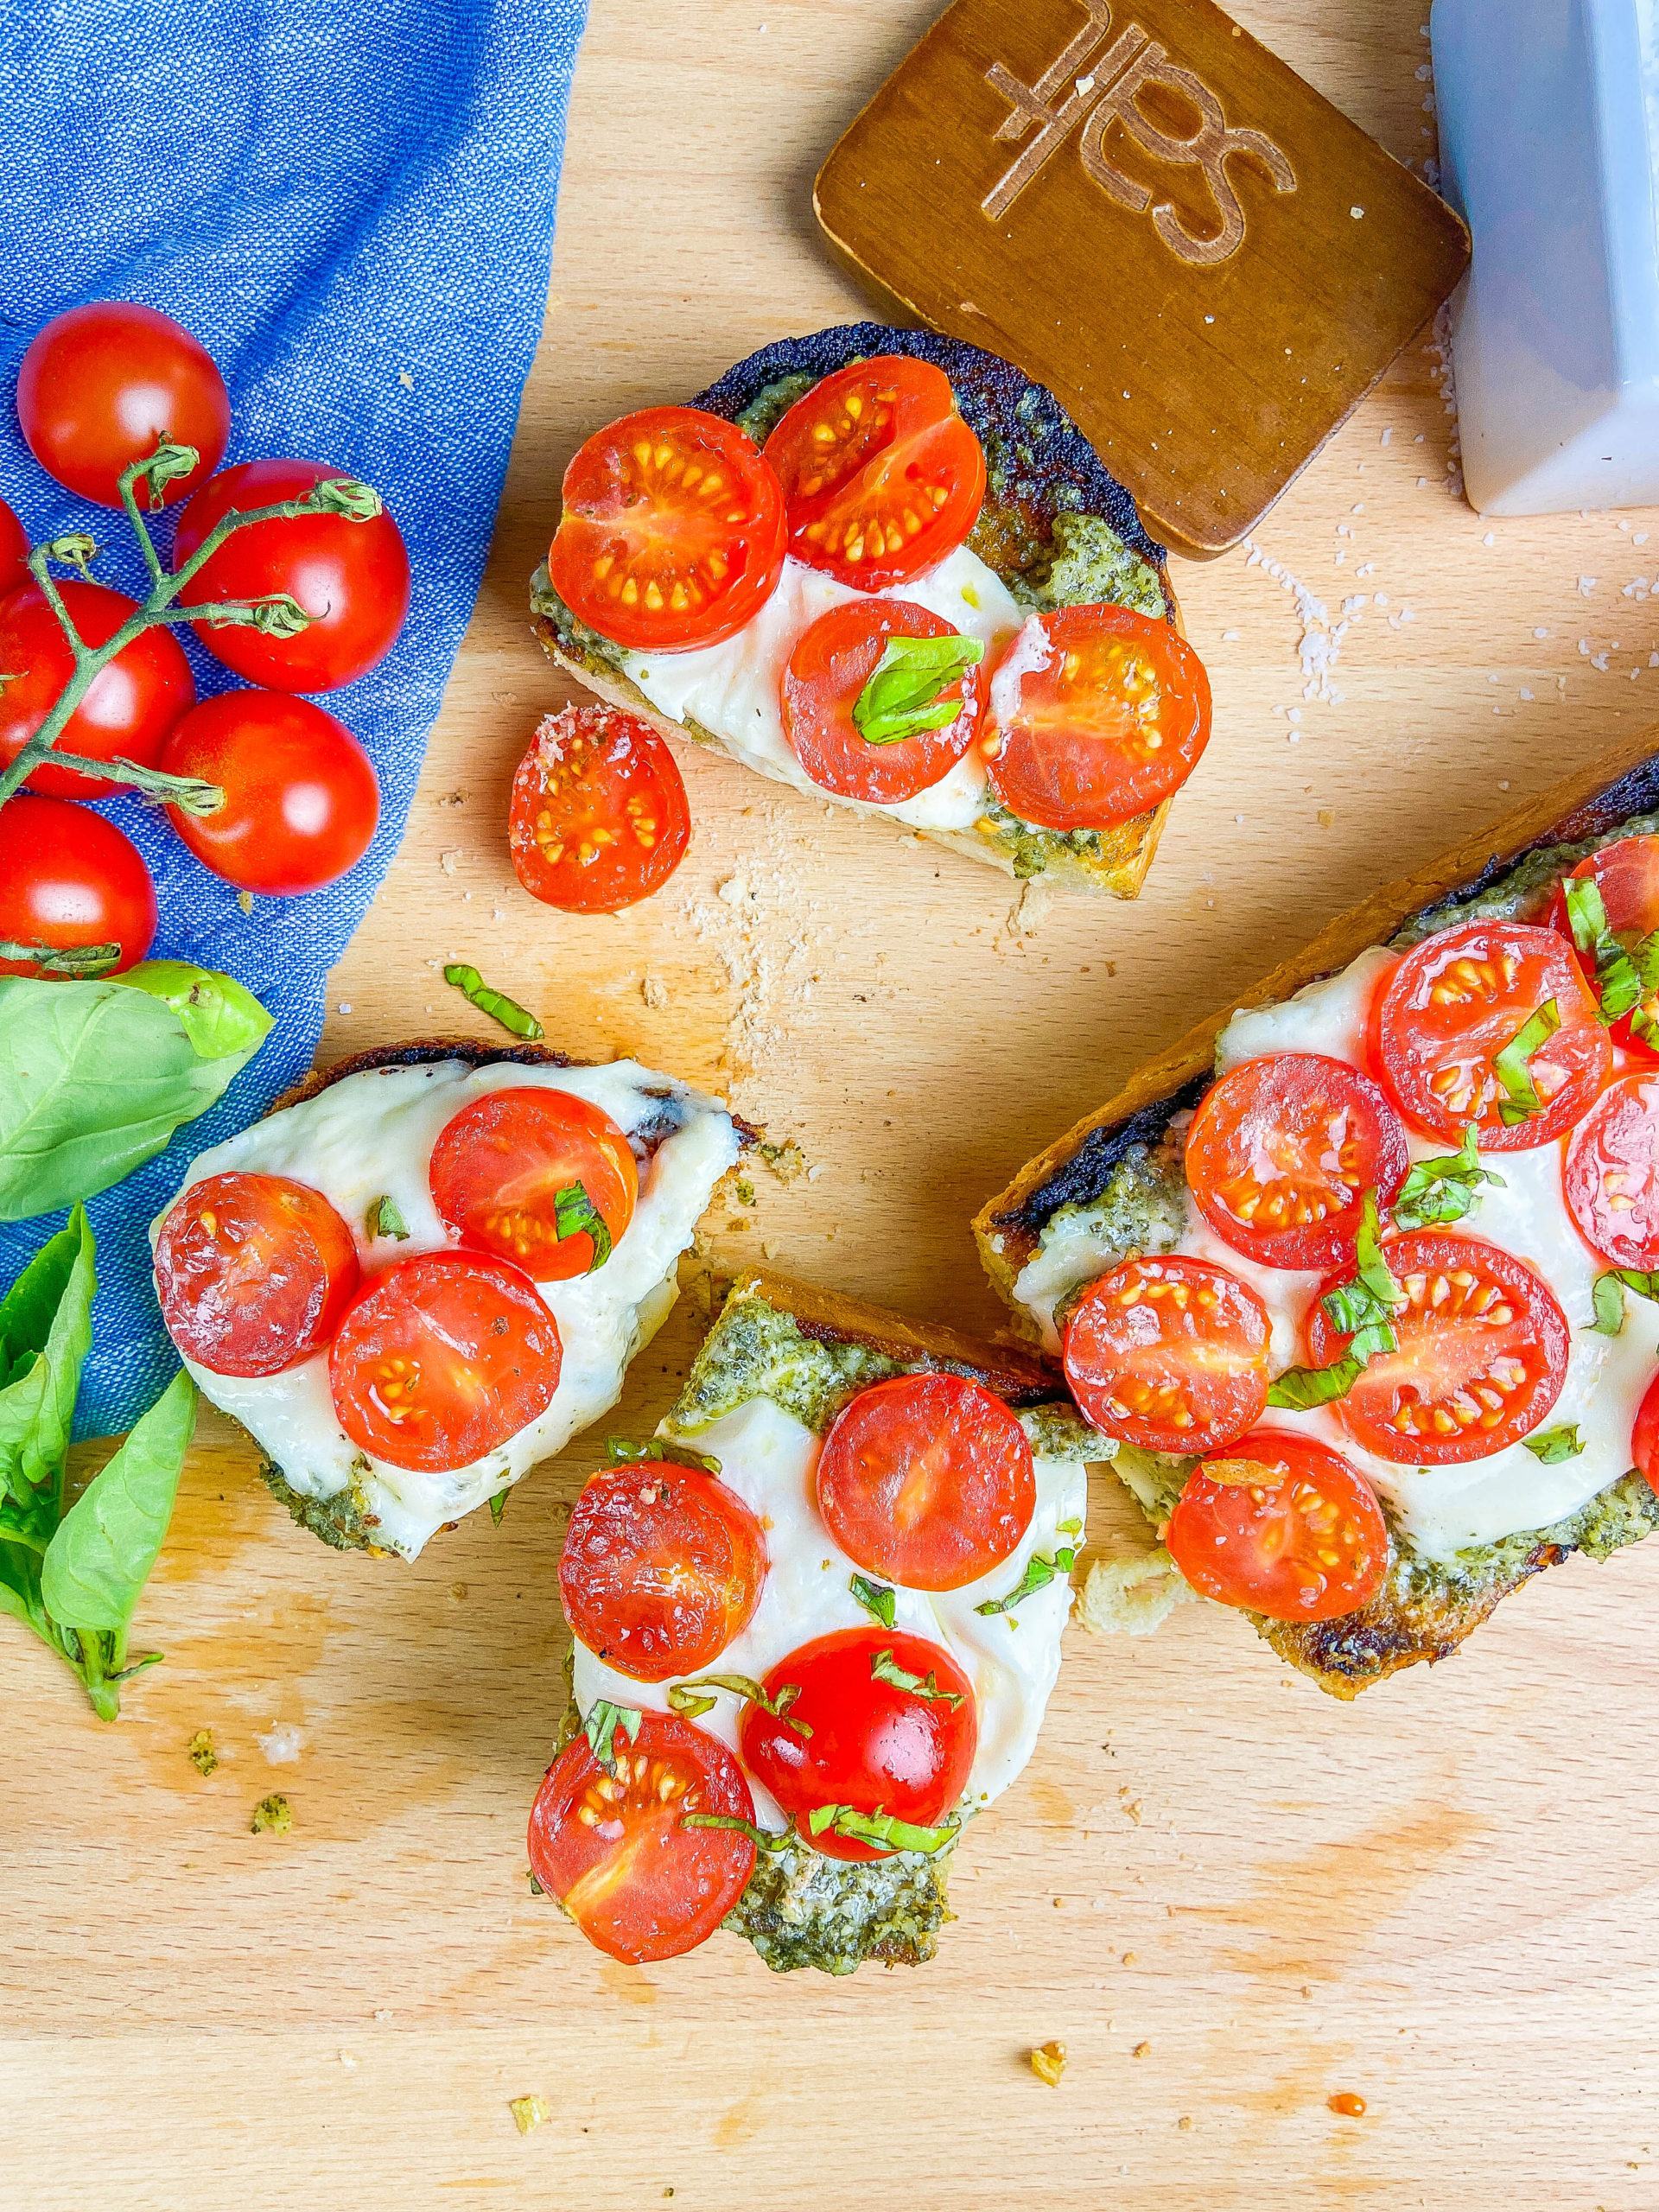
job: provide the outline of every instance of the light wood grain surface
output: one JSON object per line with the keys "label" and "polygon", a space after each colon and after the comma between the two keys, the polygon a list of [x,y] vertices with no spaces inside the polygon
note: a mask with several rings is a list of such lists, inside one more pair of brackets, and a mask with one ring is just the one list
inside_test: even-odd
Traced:
{"label": "light wood grain surface", "polygon": [[[32,1640],[3,1621],[1,2202],[8,2212],[245,2212],[247,2206],[640,2209],[925,2212],[1034,2199],[1070,2212],[1325,2212],[1337,2205],[1652,2212],[1659,1949],[1651,1872],[1659,1793],[1650,1743],[1659,1547],[1542,1577],[1442,1670],[1417,1670],[1344,1710],[1276,1664],[1239,1618],[1192,1605],[1148,1642],[1093,1641],[1077,1629],[1036,1761],[961,1853],[940,1958],[918,1972],[775,1980],[733,1938],[649,1972],[603,1962],[526,1886],[523,1827],[560,1704],[555,1560],[586,1458],[573,1451],[407,1567],[332,1555],[287,1524],[228,1429],[207,1424],[138,1628],[168,1655],[105,1729]],[[1137,904],[1056,904],[1030,937],[1011,936],[1001,879],[772,790],[718,758],[687,759],[697,839],[669,893],[620,920],[563,920],[518,893],[502,846],[511,768],[562,686],[529,642],[524,592],[575,441],[624,407],[688,393],[760,342],[858,311],[814,239],[809,181],[827,145],[928,22],[931,0],[691,0],[674,10],[600,0],[578,71],[552,295],[490,569],[397,866],[332,987],[324,1057],[471,1019],[428,963],[463,957],[538,1009],[552,1039],[584,1053],[630,1050],[731,1092],[823,1169],[709,1234],[711,1249],[980,1328],[998,1321],[967,1224],[1017,1165],[1335,911],[1659,712],[1659,614],[1624,587],[1659,570],[1641,515],[1484,524],[1448,488],[1449,420],[1429,351],[1414,347],[1260,530],[1259,545],[1330,606],[1365,592],[1331,679],[1342,700],[1303,700],[1295,596],[1239,552],[1178,578],[1217,698],[1217,736]],[[1246,24],[1397,155],[1432,153],[1420,0],[1246,0]],[[693,1343],[683,1318],[635,1367],[619,1426],[663,1410]],[[291,1834],[251,1835],[251,1806],[275,1788],[292,1800]],[[1071,2058],[1058,2093],[1031,2075],[1025,2052],[1058,2037]],[[536,2093],[554,2117],[520,2139],[506,2101]],[[185,1747],[207,1726],[225,1763],[203,1781]],[[1335,2092],[1365,2097],[1363,2120],[1327,2109]],[[1096,1541],[1120,1511],[1100,1486]]]}

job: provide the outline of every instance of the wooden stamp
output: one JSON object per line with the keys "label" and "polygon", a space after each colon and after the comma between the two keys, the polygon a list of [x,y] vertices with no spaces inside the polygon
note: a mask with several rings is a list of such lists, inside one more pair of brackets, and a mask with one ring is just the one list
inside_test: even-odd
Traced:
{"label": "wooden stamp", "polygon": [[1005,355],[1051,388],[1140,503],[1150,528],[1181,553],[1209,558],[1244,537],[1453,288],[1469,260],[1468,233],[1443,200],[1207,0],[957,0],[835,146],[817,177],[815,204],[828,241],[887,308]]}

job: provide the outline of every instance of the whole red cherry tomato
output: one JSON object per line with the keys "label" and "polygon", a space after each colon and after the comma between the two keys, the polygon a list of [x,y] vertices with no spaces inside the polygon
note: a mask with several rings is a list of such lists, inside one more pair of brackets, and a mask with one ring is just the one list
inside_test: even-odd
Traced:
{"label": "whole red cherry tomato", "polygon": [[[114,946],[116,957],[109,967],[99,962],[97,972],[120,972],[145,957],[158,925],[155,893],[142,857],[123,833],[92,810],[59,799],[18,795],[0,809],[0,944],[71,952],[77,948]],[[57,968],[15,953],[0,957],[0,973],[30,976],[93,972],[67,961]]]}
{"label": "whole red cherry tomato", "polygon": [[200,458],[194,471],[161,488],[164,505],[181,500],[213,474],[225,451],[231,429],[230,397],[217,366],[200,342],[163,313],[130,302],[102,302],[73,308],[51,321],[31,342],[20,368],[16,399],[20,423],[34,455],[54,479],[83,498],[113,508],[121,505],[118,479],[128,466],[152,454],[162,439],[195,448]]}
{"label": "whole red cherry tomato", "polygon": [[[383,659],[401,631],[410,600],[410,568],[403,538],[389,513],[362,522],[332,513],[268,521],[237,531],[179,594],[181,606],[245,601],[287,592],[314,618],[307,629],[288,639],[265,636],[249,626],[194,624],[200,640],[219,660],[248,681],[284,692],[327,691],[353,681]],[[180,518],[175,543],[175,568],[181,567],[231,508],[245,512],[302,498],[324,480],[346,479],[349,472],[304,461],[270,460],[232,466],[201,488]]]}
{"label": "whole red cherry tomato", "polygon": [[29,581],[26,558],[30,549],[27,533],[16,514],[3,500],[0,500],[0,598]]}
{"label": "whole red cherry tomato", "polygon": [[233,690],[201,703],[182,719],[163,747],[159,764],[168,773],[202,779],[225,790],[223,809],[206,817],[168,808],[174,828],[202,863],[232,884],[260,893],[289,894],[308,892],[337,880],[359,861],[372,839],[378,818],[380,787],[365,748],[338,720],[308,701],[268,691]]}
{"label": "whole red cherry tomato", "polygon": [[[194,681],[180,644],[167,629],[156,626],[138,635],[99,674],[55,741],[61,751],[98,760],[129,759],[143,767],[156,767],[167,736],[195,701]],[[9,765],[41,726],[75,671],[72,648],[44,594],[32,582],[0,602],[0,667],[11,679],[0,685],[0,768]],[[105,644],[136,610],[136,602],[121,593],[90,582],[64,579],[55,586],[83,643],[94,647]],[[123,785],[43,764],[31,772],[25,788],[61,798],[106,798]]]}

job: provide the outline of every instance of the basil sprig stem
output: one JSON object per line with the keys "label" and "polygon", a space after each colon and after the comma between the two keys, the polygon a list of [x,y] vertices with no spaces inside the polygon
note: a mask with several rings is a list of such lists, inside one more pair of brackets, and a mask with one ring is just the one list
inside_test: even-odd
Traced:
{"label": "basil sprig stem", "polygon": [[144,486],[152,509],[161,505],[161,486],[189,474],[200,462],[197,449],[162,438],[152,454],[130,465],[118,479],[121,500],[139,545],[151,587],[146,598],[103,645],[91,646],[80,637],[51,572],[51,564],[73,569],[89,580],[98,546],[82,533],[67,534],[31,550],[27,566],[66,636],[73,660],[73,672],[38,728],[0,776],[0,806],[9,800],[49,754],[77,772],[119,785],[136,785],[149,796],[197,815],[214,814],[225,804],[223,790],[198,779],[170,777],[127,761],[97,760],[56,753],[56,741],[101,672],[140,636],[152,628],[189,623],[249,626],[272,637],[296,636],[315,619],[289,594],[275,594],[245,601],[179,607],[177,598],[232,534],[257,523],[324,514],[367,521],[383,512],[378,493],[355,480],[336,479],[319,485],[300,498],[249,511],[227,510],[191,556],[175,572],[165,569],[137,504],[137,487]]}
{"label": "basil sprig stem", "polygon": [[771,1832],[741,1816],[693,1813],[681,1815],[681,1827],[729,1830],[747,1836],[758,1849],[774,1853],[785,1850],[790,1840],[790,1831]]}
{"label": "basil sprig stem", "polygon": [[1540,1097],[1531,1074],[1530,1061],[1561,1026],[1558,1002],[1552,997],[1533,1013],[1493,1058],[1493,1070],[1505,1095],[1498,1103],[1499,1116],[1506,1126],[1515,1126],[1543,1111],[1545,1102]]}
{"label": "basil sprig stem", "polygon": [[1306,1410],[1345,1397],[1373,1356],[1398,1349],[1393,1315],[1407,1302],[1406,1294],[1386,1264],[1380,1241],[1380,1224],[1375,1191],[1366,1191],[1356,1243],[1356,1274],[1351,1281],[1324,1296],[1320,1303],[1333,1327],[1351,1338],[1346,1352],[1325,1368],[1293,1368],[1286,1370],[1269,1385],[1267,1403],[1271,1408]]}
{"label": "basil sprig stem", "polygon": [[940,696],[984,656],[982,641],[953,633],[941,637],[888,636],[880,658],[854,704],[851,718],[859,734],[870,745],[885,746],[952,725],[963,711],[963,700]]}

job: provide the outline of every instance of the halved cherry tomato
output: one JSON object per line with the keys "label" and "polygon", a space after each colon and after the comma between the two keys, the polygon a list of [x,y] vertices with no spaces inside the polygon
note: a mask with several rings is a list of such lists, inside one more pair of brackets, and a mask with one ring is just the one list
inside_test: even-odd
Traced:
{"label": "halved cherry tomato", "polygon": [[266,895],[304,893],[334,881],[355,865],[371,843],[378,821],[380,793],[375,770],[367,753],[345,725],[311,702],[281,693],[238,689],[204,702],[186,715],[165,741],[159,765],[168,773],[200,778],[225,790],[226,804],[210,817],[168,809],[174,829],[202,863],[229,883]]}
{"label": "halved cherry tomato", "polygon": [[715,1738],[677,1716],[646,1709],[632,1740],[621,1727],[614,1737],[616,1773],[601,1766],[584,1732],[575,1737],[547,1771],[528,1824],[528,1855],[537,1882],[558,1900],[589,1941],[613,1957],[633,1964],[681,1955],[707,1940],[736,1902],[754,1869],[756,1846],[741,1829],[684,1825],[687,1815],[754,1821],[753,1799],[736,1760]]}
{"label": "halved cherry tomato", "polygon": [[1013,811],[1028,823],[1062,830],[1110,826],[1154,809],[1184,784],[1208,744],[1211,708],[1208,677],[1196,653],[1169,624],[1120,606],[1079,605],[1029,617],[992,671],[985,741],[992,787]]}
{"label": "halved cherry tomato", "polygon": [[1205,1217],[1220,1236],[1242,1254],[1265,1265],[1294,1269],[1332,1269],[1353,1250],[1366,1190],[1374,1191],[1380,1208],[1391,1205],[1409,1171],[1408,1139],[1394,1109],[1376,1084],[1347,1064],[1318,1053],[1283,1052],[1244,1062],[1221,1077],[1205,1095],[1190,1127],[1185,1150],[1185,1176]]}
{"label": "halved cherry tomato", "polygon": [[876,356],[849,365],[821,380],[785,413],[767,439],[764,455],[776,471],[786,500],[789,551],[794,557],[864,591],[907,582],[943,560],[966,539],[978,518],[986,485],[986,461],[977,437],[959,414],[950,379],[931,364],[897,356]]}
{"label": "halved cherry tomato", "polygon": [[[152,454],[162,438],[195,448],[200,458],[192,473],[161,487],[162,505],[183,499],[217,468],[228,441],[232,418],[228,392],[215,363],[198,340],[168,315],[134,302],[109,301],[72,308],[47,324],[30,343],[20,366],[16,402],[24,435],[35,456],[54,479],[83,498],[113,508],[120,505],[118,477],[129,465]],[[149,495],[140,493],[141,511],[149,505]]]}
{"label": "halved cherry tomato", "polygon": [[[194,679],[181,647],[168,630],[156,626],[137,636],[98,675],[55,741],[61,751],[98,760],[129,759],[145,767],[156,766],[165,740],[196,699]],[[0,769],[10,764],[41,726],[74,672],[74,656],[63,631],[39,586],[30,583],[0,602]],[[56,587],[84,644],[95,647],[106,643],[136,610],[137,603],[121,593],[79,580],[63,580]],[[25,787],[59,798],[104,798],[124,787],[118,783],[43,764],[31,772]]]}
{"label": "halved cherry tomato", "polygon": [[854,708],[882,658],[888,637],[929,639],[957,636],[949,623],[923,607],[903,601],[861,599],[832,608],[815,620],[794,645],[781,683],[781,708],[785,734],[810,779],[822,787],[846,797],[886,804],[902,801],[938,782],[967,751],[975,736],[984,694],[981,668],[976,664],[936,694],[936,704],[959,703],[960,712],[944,727],[880,744],[868,741],[853,721]]}
{"label": "halved cherry tomato", "polygon": [[[17,946],[19,953],[0,952],[0,973],[34,976],[84,973],[73,962],[77,949],[114,947],[112,964],[96,972],[118,974],[144,958],[156,933],[158,917],[154,887],[139,851],[119,830],[90,808],[54,798],[19,795],[0,808],[0,947]],[[24,957],[24,950],[38,948],[67,957],[56,965]]]}
{"label": "halved cherry tomato", "polygon": [[[1586,856],[1570,874],[1569,879],[1592,879],[1599,889],[1609,928],[1627,951],[1659,927],[1659,836],[1646,835],[1623,838]],[[1656,993],[1633,1011],[1655,1026],[1655,1034],[1644,1037],[1632,1031],[1632,1014],[1623,1015],[1611,1025],[1610,1033],[1615,1044],[1648,1061],[1659,1059],[1659,993]],[[1563,890],[1557,887],[1545,917],[1548,925],[1572,939],[1572,928]],[[1592,955],[1579,954],[1580,963],[1593,983],[1595,963]]]}
{"label": "halved cherry tomato", "polygon": [[616,912],[653,894],[671,877],[689,846],[691,818],[683,779],[667,744],[643,721],[601,704],[567,708],[543,721],[513,779],[509,823],[509,854],[519,882],[535,899],[568,912]]}
{"label": "halved cherry tomato", "polygon": [[[1373,1355],[1335,1412],[1355,1440],[1380,1457],[1402,1465],[1450,1465],[1480,1459],[1519,1441],[1545,1418],[1561,1391],[1570,1346],[1569,1325],[1549,1287],[1525,1262],[1503,1249],[1470,1237],[1424,1230],[1390,1240],[1382,1246],[1386,1262],[1406,1294],[1408,1303],[1393,1316],[1399,1350]],[[1312,1363],[1325,1367],[1344,1356],[1349,1343],[1315,1300],[1306,1329]]]}
{"label": "halved cherry tomato", "polygon": [[772,468],[742,430],[722,418],[683,406],[664,406],[632,413],[588,438],[572,460],[563,480],[563,512],[548,556],[552,585],[577,616],[616,644],[642,651],[683,651],[715,644],[741,629],[771,594],[780,575],[785,551],[784,498]]}
{"label": "halved cherry tomato", "polygon": [[1089,1421],[1105,1433],[1144,1448],[1175,1453],[1196,1453],[1230,1443],[1253,1427],[1266,1406],[1270,1325],[1266,1307],[1255,1292],[1224,1268],[1196,1258],[1146,1256],[1124,1262],[1090,1285],[1064,1325],[1064,1365],[1068,1383]]}
{"label": "halved cherry tomato", "polygon": [[558,1571],[565,1611],[574,1634],[609,1665],[639,1681],[655,1682],[706,1669],[748,1624],[759,1602],[768,1565],[765,1535],[759,1521],[734,1492],[707,1471],[664,1459],[602,1471],[588,1479],[571,1516]]}
{"label": "halved cherry tomato", "polygon": [[1567,1144],[1562,1176],[1564,1194],[1579,1230],[1591,1248],[1617,1267],[1649,1270],[1659,1266],[1659,1072],[1629,1075],[1610,1084],[1572,1132]]}
{"label": "halved cherry tomato", "polygon": [[825,1439],[815,1478],[819,1511],[840,1547],[861,1567],[889,1581],[923,1590],[957,1589],[989,1572],[1016,1548],[1029,1525],[1036,1500],[1032,1449],[1018,1419],[1001,1400],[977,1382],[942,1372],[898,1376],[861,1390],[838,1414]]}
{"label": "halved cherry tomato", "polygon": [[448,1231],[463,1244],[512,1262],[539,1282],[574,1279],[604,1263],[591,1228],[580,1225],[587,1208],[597,1212],[613,1247],[632,1221],[638,1194],[638,1170],[626,1135],[601,1109],[569,1092],[526,1086],[494,1090],[470,1102],[443,1127],[433,1148],[428,1173],[435,1204]]}
{"label": "halved cherry tomato", "polygon": [[[1612,1048],[1571,945],[1553,930],[1531,925],[1478,921],[1431,937],[1403,957],[1374,998],[1370,1018],[1370,1052],[1385,1086],[1409,1122],[1455,1144],[1472,1122],[1483,1152],[1526,1150],[1562,1136],[1586,1111],[1612,1072]],[[1535,1014],[1553,1001],[1560,1025],[1531,1056],[1527,1067],[1542,1109],[1506,1122],[1499,1109],[1509,1096],[1493,1063]]]}
{"label": "halved cherry tomato", "polygon": [[330,1354],[330,1385],[336,1413],[350,1440],[377,1459],[412,1471],[446,1471],[470,1465],[535,1421],[550,1403],[559,1380],[563,1351],[556,1321],[526,1275],[501,1262],[464,1252],[436,1252],[399,1262],[367,1281],[340,1322]]}
{"label": "halved cherry tomato", "polygon": [[[386,657],[402,629],[410,595],[410,569],[402,535],[389,512],[363,521],[328,513],[273,519],[239,530],[227,539],[180,593],[181,606],[250,601],[276,594],[289,593],[314,620],[292,637],[267,636],[252,626],[200,621],[193,625],[199,639],[222,664],[251,683],[283,692],[324,692],[353,681]],[[239,464],[220,473],[194,495],[179,518],[173,552],[175,570],[196,550],[222,517],[232,508],[245,512],[299,499],[326,480],[346,478],[350,472],[302,460],[270,460]]]}
{"label": "halved cherry tomato", "polygon": [[[962,1797],[978,1742],[973,1683],[946,1648],[925,1637],[893,1630],[852,1628],[817,1638],[799,1648],[771,1670],[761,1685],[770,1700],[791,1684],[800,1692],[780,1719],[751,1700],[743,1707],[739,1734],[744,1759],[793,1820],[799,1835],[828,1857],[859,1862],[888,1857],[892,1851],[825,1827],[813,1835],[808,1816],[820,1807],[844,1807],[866,1816],[880,1813],[921,1827],[938,1827]],[[885,1656],[893,1667],[925,1684],[931,1674],[936,1694],[899,1688],[874,1672]]]}
{"label": "halved cherry tomato", "polygon": [[1348,1460],[1309,1437],[1266,1427],[1251,1433],[1214,1457],[1215,1475],[1204,1463],[1191,1474],[1168,1520],[1165,1544],[1188,1581],[1205,1596],[1279,1620],[1313,1622],[1337,1618],[1365,1606],[1379,1589],[1389,1561],[1387,1527],[1372,1488]]}
{"label": "halved cherry tomato", "polygon": [[28,535],[15,512],[3,500],[0,500],[0,598],[29,582],[27,557],[30,548]]}
{"label": "halved cherry tomato", "polygon": [[163,1318],[180,1351],[215,1374],[240,1376],[276,1375],[308,1358],[327,1344],[359,1282],[359,1262],[352,1231],[326,1197],[290,1178],[232,1171],[190,1185],[162,1220],[155,1251],[155,1270]]}
{"label": "halved cherry tomato", "polygon": [[1632,1464],[1656,1491],[1659,1493],[1659,1376],[1656,1376],[1644,1395],[1634,1421],[1631,1446]]}

